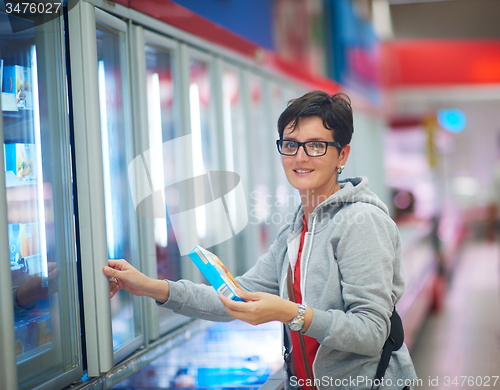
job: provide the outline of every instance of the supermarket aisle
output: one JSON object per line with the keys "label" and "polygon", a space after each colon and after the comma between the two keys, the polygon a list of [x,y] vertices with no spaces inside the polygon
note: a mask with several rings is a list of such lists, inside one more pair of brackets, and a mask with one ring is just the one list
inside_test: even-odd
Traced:
{"label": "supermarket aisle", "polygon": [[465,244],[464,249],[449,290],[446,305],[441,313],[430,316],[425,324],[413,349],[412,354],[418,374],[423,384],[415,388],[419,390],[500,388],[500,315],[500,294],[499,283],[500,245],[481,242],[470,242]]}

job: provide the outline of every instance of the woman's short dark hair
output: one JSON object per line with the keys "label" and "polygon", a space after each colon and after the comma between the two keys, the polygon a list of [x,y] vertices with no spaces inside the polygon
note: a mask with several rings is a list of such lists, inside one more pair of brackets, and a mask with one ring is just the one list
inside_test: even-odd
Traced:
{"label": "woman's short dark hair", "polygon": [[291,123],[294,128],[300,118],[317,116],[321,118],[323,122],[323,126],[333,132],[333,139],[338,142],[343,146],[350,143],[354,129],[351,103],[348,96],[341,93],[330,95],[323,91],[316,90],[307,93],[301,97],[289,101],[287,107],[280,116],[278,120],[278,130],[280,139],[283,139],[283,134],[286,127]]}

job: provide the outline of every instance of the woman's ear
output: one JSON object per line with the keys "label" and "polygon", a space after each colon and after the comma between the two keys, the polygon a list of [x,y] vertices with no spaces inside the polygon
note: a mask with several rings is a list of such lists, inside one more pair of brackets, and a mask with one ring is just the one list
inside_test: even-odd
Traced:
{"label": "woman's ear", "polygon": [[345,165],[348,159],[350,152],[351,148],[350,144],[346,144],[341,150],[339,156],[339,164],[341,165]]}

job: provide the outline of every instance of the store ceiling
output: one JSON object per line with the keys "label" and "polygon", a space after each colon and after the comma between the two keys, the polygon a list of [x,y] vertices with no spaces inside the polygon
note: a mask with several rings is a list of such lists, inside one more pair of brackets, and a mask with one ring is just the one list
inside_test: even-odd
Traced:
{"label": "store ceiling", "polygon": [[[473,54],[471,50],[458,57],[455,52],[450,64],[450,58],[443,58],[444,53],[450,53],[451,45],[473,45],[472,49],[480,49],[484,45],[494,45],[500,41],[500,0],[352,0],[362,2],[371,2],[372,8],[376,2],[385,3],[389,10],[389,16],[382,21],[390,20],[389,28],[384,30],[385,36],[381,37],[390,45],[397,44],[407,45],[404,52],[414,55],[415,76],[433,73],[435,77],[441,70],[445,76],[449,76],[450,71],[459,71],[469,75],[473,74],[478,77],[492,76],[494,80],[498,80],[499,56],[493,51],[485,51]],[[391,101],[391,110],[399,115],[424,113],[465,101],[500,101],[500,88],[498,82],[471,84],[471,79],[462,78],[453,86],[448,82],[442,80],[422,82],[418,85],[401,85],[394,89]],[[442,52],[438,52],[441,56],[427,53],[418,57],[419,50],[434,45],[442,44]],[[426,44],[426,40],[436,40],[432,43]],[[449,45],[446,40],[454,40]],[[396,66],[403,66],[399,62]],[[429,61],[434,63],[430,66]]]}
{"label": "store ceiling", "polygon": [[393,39],[433,38],[454,39],[500,39],[500,0],[389,0],[390,13],[392,22]]}
{"label": "store ceiling", "polygon": [[453,0],[389,0],[389,3],[392,4],[402,4],[419,3],[429,2],[446,1],[455,1]]}

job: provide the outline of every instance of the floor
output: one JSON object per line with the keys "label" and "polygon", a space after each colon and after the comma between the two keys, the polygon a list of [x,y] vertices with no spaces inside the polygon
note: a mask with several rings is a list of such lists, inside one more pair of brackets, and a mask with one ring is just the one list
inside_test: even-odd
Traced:
{"label": "floor", "polygon": [[416,389],[420,390],[500,388],[500,291],[499,286],[500,266],[500,245],[483,242],[465,243],[450,286],[445,306],[441,312],[430,316],[424,325],[412,351],[412,356],[418,374],[421,381]]}
{"label": "floor", "polygon": [[[458,260],[453,279],[448,287],[447,300],[440,313],[430,315],[425,323],[411,352],[420,381],[414,390],[436,390],[500,388],[500,245],[483,242],[466,242]],[[255,327],[239,322],[234,322],[227,324],[217,324],[207,333],[195,337],[180,348],[166,355],[114,387],[113,390],[143,389],[190,388],[231,389],[238,388],[257,389],[267,376],[281,365],[281,347],[280,324],[274,323]]]}

